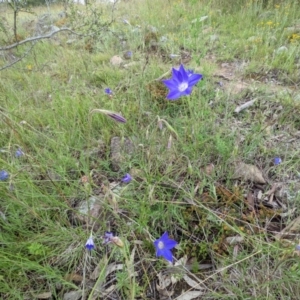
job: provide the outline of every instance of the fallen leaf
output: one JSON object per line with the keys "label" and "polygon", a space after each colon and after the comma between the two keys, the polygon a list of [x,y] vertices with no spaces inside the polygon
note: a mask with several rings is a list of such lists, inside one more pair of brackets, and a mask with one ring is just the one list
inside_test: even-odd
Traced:
{"label": "fallen leaf", "polygon": [[294,238],[299,234],[300,230],[300,216],[299,216],[290,223],[282,230],[277,234],[275,235],[275,239],[278,240],[292,238]]}
{"label": "fallen leaf", "polygon": [[236,179],[242,179],[246,181],[250,181],[263,184],[267,182],[265,180],[263,177],[262,173],[256,166],[248,164],[246,164],[242,162],[239,162],[235,164],[235,168],[233,178]]}
{"label": "fallen leaf", "polygon": [[103,269],[105,269],[107,265],[108,261],[108,259],[106,255],[104,256],[103,256],[101,260],[99,262],[97,266],[91,274],[90,277],[90,279],[95,280],[97,280],[102,271],[104,272]]}
{"label": "fallen leaf", "polygon": [[250,190],[247,194],[247,203],[249,210],[253,210],[254,208],[254,199],[253,195],[251,191]]}
{"label": "fallen leaf", "polygon": [[243,242],[244,238],[241,236],[231,236],[233,237],[228,237],[226,238],[226,242],[231,245],[235,245],[239,243]]}
{"label": "fallen leaf", "polygon": [[197,282],[190,278],[189,276],[185,275],[184,274],[183,278],[189,286],[195,289],[202,290],[203,288],[199,285],[201,284]]}
{"label": "fallen leaf", "polygon": [[158,277],[158,282],[156,285],[157,291],[158,291],[160,295],[169,297],[173,295],[174,293],[174,291],[168,291],[167,288],[172,282],[171,279],[171,275],[167,274],[162,274],[161,272],[157,275]]}
{"label": "fallen leaf", "polygon": [[78,290],[80,291],[71,291],[64,294],[63,299],[64,300],[78,300],[80,299],[82,295],[82,291]]}
{"label": "fallen leaf", "polygon": [[183,294],[176,298],[176,300],[189,300],[194,299],[204,294],[203,292],[199,291],[191,291],[187,292]]}
{"label": "fallen leaf", "polygon": [[52,293],[50,292],[43,292],[45,293],[41,293],[34,296],[38,299],[48,299],[52,297]]}
{"label": "fallen leaf", "polygon": [[65,276],[65,280],[68,281],[72,281],[80,283],[83,281],[83,277],[80,275],[76,273],[69,273],[71,274],[66,274]]}

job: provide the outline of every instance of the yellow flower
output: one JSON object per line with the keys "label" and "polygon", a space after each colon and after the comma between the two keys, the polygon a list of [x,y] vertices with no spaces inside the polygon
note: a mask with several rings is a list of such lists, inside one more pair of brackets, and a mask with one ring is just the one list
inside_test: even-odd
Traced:
{"label": "yellow flower", "polygon": [[296,42],[300,40],[300,35],[295,33],[291,35],[290,38],[290,42],[293,42],[291,43]]}
{"label": "yellow flower", "polygon": [[26,66],[27,70],[31,71],[32,69],[32,65],[28,65]]}
{"label": "yellow flower", "polygon": [[267,23],[265,24],[270,26],[274,23],[272,21],[268,21],[269,22],[265,22]]}

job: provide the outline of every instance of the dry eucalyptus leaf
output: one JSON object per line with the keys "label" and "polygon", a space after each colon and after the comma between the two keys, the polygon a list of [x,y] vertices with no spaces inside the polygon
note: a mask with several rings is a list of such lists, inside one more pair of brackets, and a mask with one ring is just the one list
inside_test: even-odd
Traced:
{"label": "dry eucalyptus leaf", "polygon": [[227,237],[226,240],[227,243],[231,245],[235,245],[239,243],[243,242],[244,238],[241,236],[230,236],[232,237]]}
{"label": "dry eucalyptus leaf", "polygon": [[190,291],[188,292],[187,292],[176,298],[176,300],[189,300],[194,299],[204,294],[203,292],[199,291]]}
{"label": "dry eucalyptus leaf", "polygon": [[164,274],[164,276],[161,272],[157,275],[158,277],[158,282],[156,285],[157,290],[161,296],[165,296],[169,297],[173,295],[174,293],[174,291],[173,290],[169,291],[167,289],[168,286],[171,285],[172,281],[171,280],[171,275],[169,274]]}
{"label": "dry eucalyptus leaf", "polygon": [[121,264],[112,263],[108,265],[106,271],[106,277],[111,273],[115,271],[121,270],[125,267],[123,266],[125,265]]}
{"label": "dry eucalyptus leaf", "polygon": [[63,299],[64,300],[78,300],[80,299],[82,295],[82,291],[78,290],[80,291],[71,291],[64,294]]}
{"label": "dry eucalyptus leaf", "polygon": [[43,292],[45,293],[41,293],[34,296],[38,299],[48,299],[52,297],[52,293],[50,292]]}
{"label": "dry eucalyptus leaf", "polygon": [[107,256],[103,256],[103,257],[100,261],[97,266],[91,274],[90,277],[90,279],[95,280],[97,280],[99,276],[103,270],[104,269],[105,269],[108,262],[108,260]]}
{"label": "dry eucalyptus leaf", "polygon": [[187,256],[186,255],[182,257],[177,261],[175,262],[175,266],[185,266],[187,261]]}
{"label": "dry eucalyptus leaf", "polygon": [[262,173],[256,166],[243,163],[244,162],[239,162],[235,164],[235,168],[233,178],[237,179],[238,178],[247,181],[249,180],[250,181],[263,184],[267,182],[265,180],[263,177]]}
{"label": "dry eucalyptus leaf", "polygon": [[106,296],[110,294],[116,289],[116,285],[113,285],[109,286],[106,290],[102,291],[101,295],[104,296]]}
{"label": "dry eucalyptus leaf", "polygon": [[190,276],[184,275],[183,278],[189,286],[193,288],[198,290],[202,290],[203,288],[201,287],[199,283],[189,277]]}
{"label": "dry eucalyptus leaf", "polygon": [[185,274],[186,272],[185,268],[187,260],[187,256],[186,255],[182,257],[177,261],[175,262],[174,266],[168,266],[168,273],[172,275],[171,277],[171,281],[173,285],[174,284],[182,278],[181,274]]}
{"label": "dry eucalyptus leaf", "polygon": [[279,240],[284,239],[292,238],[293,240],[298,234],[299,236],[300,228],[300,216],[299,216],[290,223],[282,230],[277,234],[275,235],[275,239]]}
{"label": "dry eucalyptus leaf", "polygon": [[167,288],[165,287],[167,287],[172,283],[170,274],[162,274],[161,272],[157,275],[158,277],[158,282],[156,286],[158,290],[163,290]]}
{"label": "dry eucalyptus leaf", "polygon": [[255,203],[253,194],[250,190],[247,194],[247,203],[248,209],[253,210],[254,210],[254,207]]}
{"label": "dry eucalyptus leaf", "polygon": [[69,273],[71,274],[66,274],[64,278],[66,279],[64,280],[71,281],[72,281],[80,283],[83,281],[83,277],[80,275],[76,273]]}

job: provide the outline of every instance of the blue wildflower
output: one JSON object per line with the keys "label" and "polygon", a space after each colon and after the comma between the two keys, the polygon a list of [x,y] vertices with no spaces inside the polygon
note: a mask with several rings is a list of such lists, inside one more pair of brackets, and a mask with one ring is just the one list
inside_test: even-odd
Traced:
{"label": "blue wildflower", "polygon": [[15,153],[15,157],[18,158],[24,155],[24,153],[20,148],[18,149],[17,149]]}
{"label": "blue wildflower", "polygon": [[189,95],[192,91],[192,87],[198,83],[202,78],[202,74],[195,74],[190,70],[185,70],[183,65],[180,65],[179,70],[176,70],[174,67],[172,70],[172,77],[171,79],[163,80],[163,82],[167,87],[169,90],[169,94],[167,95],[167,99],[171,100],[175,100],[182,96]]}
{"label": "blue wildflower", "polygon": [[113,93],[111,89],[109,88],[105,88],[104,92],[108,95],[111,96]]}
{"label": "blue wildflower", "polygon": [[124,54],[124,58],[127,59],[131,59],[132,57],[132,53],[133,55],[132,51],[126,51]]}
{"label": "blue wildflower", "polygon": [[104,238],[103,236],[104,242],[102,243],[106,244],[110,243],[112,240],[114,236],[112,232],[105,232]]}
{"label": "blue wildflower", "polygon": [[0,181],[4,181],[8,179],[9,177],[9,173],[8,172],[4,170],[0,170]]}
{"label": "blue wildflower", "polygon": [[104,244],[113,243],[119,247],[123,248],[124,244],[121,239],[117,236],[114,236],[113,233],[109,232],[106,232],[103,238],[104,238],[104,242],[103,242]]}
{"label": "blue wildflower", "polygon": [[280,157],[276,157],[273,159],[274,165],[279,165],[282,161]]}
{"label": "blue wildflower", "polygon": [[174,240],[170,239],[167,232],[165,232],[160,238],[154,241],[154,245],[156,249],[156,255],[157,257],[160,256],[164,257],[165,259],[171,262],[172,262],[172,254],[171,249],[175,247],[178,243]]}
{"label": "blue wildflower", "polygon": [[85,245],[86,249],[88,249],[90,251],[95,248],[95,247],[92,235],[88,238],[88,239]]}
{"label": "blue wildflower", "polygon": [[120,180],[124,183],[129,183],[132,179],[131,175],[128,173]]}
{"label": "blue wildflower", "polygon": [[300,251],[300,245],[296,245],[295,248],[296,251]]}

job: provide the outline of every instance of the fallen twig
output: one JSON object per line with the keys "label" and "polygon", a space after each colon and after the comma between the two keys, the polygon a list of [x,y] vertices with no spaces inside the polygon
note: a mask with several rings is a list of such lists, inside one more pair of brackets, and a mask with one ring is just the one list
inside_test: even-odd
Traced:
{"label": "fallen twig", "polygon": [[249,101],[237,107],[234,111],[236,113],[238,113],[245,109],[250,107],[251,106],[255,103],[256,99]]}

